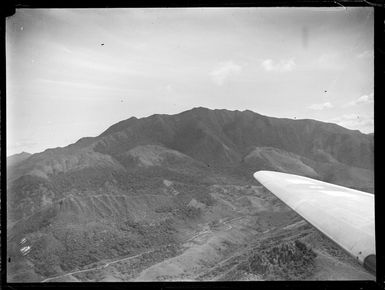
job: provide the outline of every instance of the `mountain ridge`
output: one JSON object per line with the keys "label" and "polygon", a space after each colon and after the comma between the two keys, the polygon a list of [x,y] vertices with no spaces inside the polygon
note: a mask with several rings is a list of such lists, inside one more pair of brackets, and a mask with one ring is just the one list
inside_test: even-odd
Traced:
{"label": "mountain ridge", "polygon": [[[202,107],[198,107],[175,115],[155,114],[148,117],[138,119],[134,117],[119,122],[111,126],[98,136],[81,138],[76,142],[65,147],[49,149],[42,152],[30,155],[21,161],[22,164],[26,160],[31,164],[55,156],[64,156],[79,155],[75,152],[92,152],[113,157],[111,162],[119,155],[139,145],[151,144],[164,146],[181,152],[200,161],[207,161],[212,165],[223,166],[238,163],[255,147],[274,147],[316,160],[324,156],[350,166],[372,169],[373,165],[373,140],[371,136],[333,124],[308,119],[296,120],[267,117],[249,110],[241,111],[231,111],[223,109],[212,110]],[[350,151],[356,154],[344,154]],[[356,146],[350,145],[358,142]]]}
{"label": "mountain ridge", "polygon": [[[136,118],[138,117],[133,116],[126,119],[118,122],[112,125],[106,129],[98,135],[93,137],[83,137],[74,142],[63,147],[48,148],[43,151],[34,153],[27,153],[33,155],[42,153],[48,150],[52,150],[65,148],[70,146],[83,145],[88,143],[96,138],[110,134],[112,128],[125,124],[130,121],[140,120],[149,118],[155,116],[171,116],[180,115],[191,111],[198,110],[220,111],[235,112],[245,112],[250,113],[269,118],[275,119],[286,120],[296,122],[307,121],[319,123],[326,124],[340,128],[348,131],[353,132],[364,135],[374,136],[374,133],[364,133],[358,130],[350,129],[344,127],[334,123],[321,121],[307,118],[301,119],[296,119],[276,117],[264,115],[258,113],[247,109],[242,111],[238,110],[218,109],[209,109],[205,107],[194,107],[194,108],[179,113],[173,114],[154,114],[144,117]],[[19,154],[26,153],[24,152],[19,152],[6,157],[7,159]]]}

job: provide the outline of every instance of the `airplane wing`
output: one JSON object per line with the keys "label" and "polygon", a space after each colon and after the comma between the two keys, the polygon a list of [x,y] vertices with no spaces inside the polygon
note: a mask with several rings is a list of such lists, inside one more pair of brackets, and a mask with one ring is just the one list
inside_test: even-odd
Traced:
{"label": "airplane wing", "polygon": [[301,176],[271,171],[259,171],[254,173],[254,177],[263,185],[281,200],[328,237],[361,262],[366,269],[375,274],[376,268],[375,243],[374,206],[374,195],[372,194],[324,182]]}

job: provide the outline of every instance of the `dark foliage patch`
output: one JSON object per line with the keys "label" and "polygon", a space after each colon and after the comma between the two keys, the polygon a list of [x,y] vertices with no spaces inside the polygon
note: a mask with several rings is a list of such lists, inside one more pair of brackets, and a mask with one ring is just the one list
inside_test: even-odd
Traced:
{"label": "dark foliage patch", "polygon": [[254,251],[248,259],[247,263],[244,266],[245,270],[254,274],[260,275],[267,280],[299,280],[308,277],[314,269],[314,262],[316,254],[313,250],[300,241],[296,240],[295,242],[289,242],[264,250],[260,252]]}

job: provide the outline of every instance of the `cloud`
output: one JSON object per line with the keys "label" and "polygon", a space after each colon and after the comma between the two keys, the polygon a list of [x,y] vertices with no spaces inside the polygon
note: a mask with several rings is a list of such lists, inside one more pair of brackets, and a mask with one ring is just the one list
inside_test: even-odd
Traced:
{"label": "cloud", "polygon": [[309,109],[316,110],[322,110],[330,108],[333,108],[333,106],[330,102],[326,102],[324,103],[318,104],[314,104],[308,107]]}
{"label": "cloud", "polygon": [[261,66],[267,71],[274,71],[281,72],[292,71],[296,65],[296,64],[293,59],[283,60],[279,60],[281,61],[277,62],[271,59],[267,59],[263,61],[262,60]]}
{"label": "cloud", "polygon": [[372,104],[374,101],[374,95],[375,94],[371,93],[367,95],[363,95],[357,99],[346,104],[345,106],[353,106],[367,104]]}
{"label": "cloud", "polygon": [[241,66],[231,61],[226,61],[228,62],[222,62],[219,66],[219,67],[212,71],[210,74],[211,77],[214,82],[219,85],[222,85],[225,81],[227,79],[231,76],[237,74],[242,70]]}
{"label": "cloud", "polygon": [[173,92],[173,90],[174,90],[172,85],[169,84],[165,86],[165,90],[169,93]]}
{"label": "cloud", "polygon": [[357,58],[364,59],[372,59],[374,56],[374,51],[372,50],[366,50],[362,52],[357,55]]}
{"label": "cloud", "polygon": [[355,130],[359,130],[362,132],[366,133],[370,133],[374,132],[374,119],[373,115],[355,114],[346,114],[339,117],[331,119],[330,121],[344,127]]}
{"label": "cloud", "polygon": [[325,53],[327,54],[323,54],[316,59],[315,61],[315,65],[320,68],[323,69],[331,69],[335,70],[342,69],[343,67],[343,65],[341,63],[342,59],[338,54],[334,53]]}

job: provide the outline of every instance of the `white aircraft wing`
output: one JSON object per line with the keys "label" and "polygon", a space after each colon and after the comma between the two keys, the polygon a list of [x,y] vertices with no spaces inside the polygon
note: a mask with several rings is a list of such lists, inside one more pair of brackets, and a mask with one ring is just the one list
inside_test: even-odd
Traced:
{"label": "white aircraft wing", "polygon": [[271,171],[259,171],[253,174],[257,180],[281,200],[299,214],[306,220],[352,255],[362,263],[366,269],[373,273],[376,271],[375,238],[374,195],[372,194],[324,182],[301,176]]}

